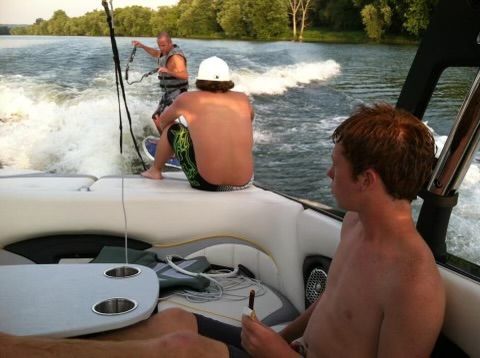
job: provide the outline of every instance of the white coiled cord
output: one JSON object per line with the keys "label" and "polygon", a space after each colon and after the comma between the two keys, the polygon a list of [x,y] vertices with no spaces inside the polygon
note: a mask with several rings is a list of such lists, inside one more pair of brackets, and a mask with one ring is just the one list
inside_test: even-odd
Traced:
{"label": "white coiled cord", "polygon": [[237,301],[248,299],[249,295],[249,289],[244,293],[238,293],[238,291],[252,287],[256,287],[256,298],[265,295],[267,291],[264,285],[258,280],[254,279],[238,274],[239,270],[238,266],[232,270],[223,269],[219,270],[212,270],[207,273],[197,273],[186,270],[173,263],[172,258],[183,258],[177,255],[168,255],[165,259],[168,265],[180,273],[194,277],[203,277],[210,280],[211,284],[203,291],[198,291],[185,289],[174,291],[171,295],[159,298],[160,301],[165,300],[173,296],[182,296],[188,301],[194,303],[200,303],[220,300]]}

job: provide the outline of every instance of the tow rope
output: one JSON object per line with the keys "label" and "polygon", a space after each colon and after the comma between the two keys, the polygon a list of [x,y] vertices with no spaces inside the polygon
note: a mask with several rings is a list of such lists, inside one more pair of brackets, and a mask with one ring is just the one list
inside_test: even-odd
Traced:
{"label": "tow rope", "polygon": [[144,73],[140,79],[130,82],[129,79],[129,74],[130,64],[133,63],[135,56],[137,48],[138,47],[134,46],[130,54],[125,70],[125,78],[126,82],[130,85],[137,83],[139,83],[145,78],[153,74],[157,73],[158,69],[159,68],[156,68],[148,72]]}
{"label": "tow rope", "polygon": [[114,30],[113,22],[112,18],[113,14],[113,9],[112,0],[110,0],[112,10],[111,12],[109,8],[106,0],[102,0],[102,5],[105,10],[107,22],[108,24],[115,67],[116,84],[119,118],[120,142],[120,153],[123,154],[123,130],[121,110],[120,95],[120,88],[122,95],[124,105],[128,120],[130,133],[132,138],[135,149],[145,171],[147,169],[146,165],[143,159],[139,150],[138,145],[133,132],[132,126],[132,122],[130,112],[127,103],[124,85],[122,77],[120,61],[119,56]]}

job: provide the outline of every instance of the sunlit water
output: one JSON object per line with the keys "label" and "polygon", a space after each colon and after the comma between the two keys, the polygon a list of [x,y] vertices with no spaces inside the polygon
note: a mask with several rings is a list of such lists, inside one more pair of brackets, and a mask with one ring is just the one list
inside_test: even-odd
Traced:
{"label": "sunlit water", "polygon": [[[200,60],[213,55],[221,56],[230,64],[237,90],[248,93],[255,108],[255,181],[295,196],[312,199],[334,206],[326,173],[330,163],[331,142],[329,138],[334,128],[360,103],[376,101],[395,103],[415,53],[416,47],[369,45],[305,44],[286,42],[264,43],[259,42],[180,40],[176,42],[187,53],[191,84]],[[109,38],[67,37],[26,37],[0,36],[0,164],[5,167],[33,169],[58,173],[80,173],[100,176],[122,173],[122,161],[119,152],[118,110],[111,49]],[[475,162],[468,173],[461,190],[460,202],[454,210],[448,243],[449,251],[480,264],[480,225],[477,220],[480,210],[480,167]],[[440,82],[425,119],[433,130],[440,148],[443,144],[475,72],[468,69],[446,71]],[[158,80],[153,75],[139,84],[127,86],[128,103],[133,119],[133,130],[138,141],[155,132],[150,119],[160,95]],[[129,75],[132,81],[156,66],[154,60],[139,49]],[[126,171],[138,173],[141,168],[124,121],[124,134]],[[123,68],[131,50],[130,38],[118,38],[118,42]],[[143,42],[150,46],[156,45],[153,38],[143,38]]]}

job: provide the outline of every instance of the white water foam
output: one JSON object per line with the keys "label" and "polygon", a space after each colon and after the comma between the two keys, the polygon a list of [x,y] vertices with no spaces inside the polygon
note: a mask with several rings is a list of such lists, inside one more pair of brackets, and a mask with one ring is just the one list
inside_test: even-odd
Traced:
{"label": "white water foam", "polygon": [[277,95],[282,94],[291,88],[317,81],[325,81],[339,74],[341,69],[339,64],[331,59],[326,61],[310,63],[299,63],[292,65],[271,67],[270,69],[264,72],[257,72],[247,69],[243,69],[232,72],[232,79],[236,85],[234,90],[244,92],[251,95]]}
{"label": "white water foam", "polygon": [[[93,87],[83,91],[64,88],[54,84],[48,84],[20,76],[0,76],[0,163],[5,167],[46,171],[70,174],[75,173],[84,173],[98,176],[121,173],[121,163],[118,147],[118,110],[111,73],[99,73],[92,81]],[[341,67],[334,61],[330,60],[325,62],[305,63],[274,67],[264,73],[242,70],[233,73],[233,78],[237,85],[235,89],[251,94],[280,94],[290,88],[316,81],[326,80],[339,73]],[[155,103],[149,103],[139,95],[128,97],[136,138],[142,138],[144,129],[152,125],[150,119],[151,109],[155,107]],[[126,161],[132,160],[136,156],[128,131],[125,113],[124,116],[124,136]],[[272,133],[256,130],[254,134],[257,145],[272,142]],[[141,74],[132,72],[132,79],[137,79]],[[142,82],[141,87],[152,85]]]}
{"label": "white water foam", "polygon": [[272,142],[273,140],[273,136],[272,132],[264,130],[256,129],[254,129],[253,137],[255,145],[256,144],[267,144]]}
{"label": "white water foam", "polygon": [[[81,173],[99,176],[111,174],[119,174],[121,170],[121,158],[119,152],[118,108],[115,93],[109,88],[95,88],[87,90],[73,98],[61,100],[49,100],[44,92],[48,86],[27,82],[23,82],[23,88],[1,82],[0,87],[0,163],[7,167],[38,170],[62,173]],[[130,97],[129,102],[130,110],[133,115],[133,128],[137,138],[142,137],[144,128],[150,125],[149,112],[155,104],[146,104],[137,98]],[[124,114],[124,151],[127,162],[136,156],[128,131],[128,125]],[[50,92],[54,92],[53,84]]]}
{"label": "white water foam", "polygon": [[[480,241],[471,239],[478,237],[480,230],[480,223],[478,220],[478,214],[480,210],[480,166],[474,162],[470,166],[459,189],[459,199],[451,214],[447,244],[447,251],[463,258],[480,265]],[[439,157],[448,137],[436,135],[430,127],[434,135],[437,148],[436,156]]]}

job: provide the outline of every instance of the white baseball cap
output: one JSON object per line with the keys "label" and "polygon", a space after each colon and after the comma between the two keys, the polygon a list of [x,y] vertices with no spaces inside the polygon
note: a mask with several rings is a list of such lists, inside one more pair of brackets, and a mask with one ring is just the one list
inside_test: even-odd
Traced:
{"label": "white baseball cap", "polygon": [[214,56],[206,59],[201,62],[198,71],[197,80],[218,81],[230,81],[230,72],[228,64],[223,60],[218,57]]}

